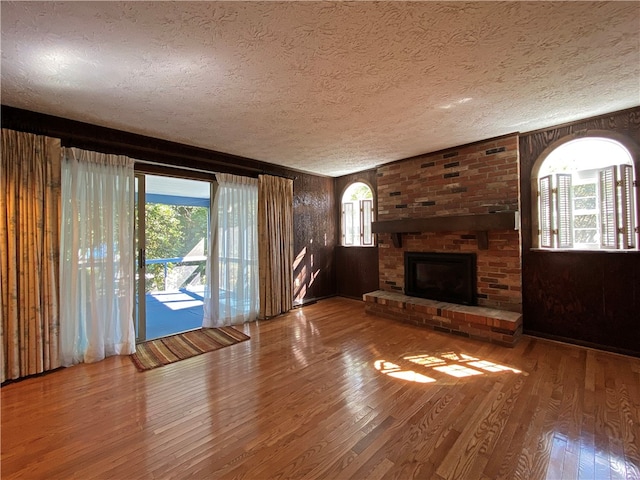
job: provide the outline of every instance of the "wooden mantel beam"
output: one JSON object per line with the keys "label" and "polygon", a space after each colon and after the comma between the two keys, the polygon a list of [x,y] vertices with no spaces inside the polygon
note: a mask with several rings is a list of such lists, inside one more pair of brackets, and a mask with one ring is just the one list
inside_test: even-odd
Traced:
{"label": "wooden mantel beam", "polygon": [[519,216],[517,211],[503,211],[493,213],[427,217],[421,218],[410,218],[395,220],[372,222],[372,233],[391,233],[394,246],[402,247],[401,233],[426,232],[462,231],[476,231],[479,249],[488,249],[488,231],[501,230],[519,229]]}

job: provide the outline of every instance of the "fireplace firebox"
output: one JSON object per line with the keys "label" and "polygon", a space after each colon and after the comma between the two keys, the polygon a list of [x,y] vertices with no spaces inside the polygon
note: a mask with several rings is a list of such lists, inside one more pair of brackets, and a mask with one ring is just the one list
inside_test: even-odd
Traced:
{"label": "fireplace firebox", "polygon": [[405,291],[406,295],[465,305],[477,305],[476,284],[476,253],[450,253],[428,252],[405,252]]}

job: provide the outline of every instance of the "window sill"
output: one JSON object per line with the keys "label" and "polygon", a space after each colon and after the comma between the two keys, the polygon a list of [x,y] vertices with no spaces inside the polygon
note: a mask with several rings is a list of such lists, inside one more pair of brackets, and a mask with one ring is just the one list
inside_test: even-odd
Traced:
{"label": "window sill", "polygon": [[587,249],[549,248],[541,248],[537,247],[535,248],[531,248],[528,250],[532,252],[569,253],[612,253],[616,254],[633,253],[639,253],[640,250],[636,249]]}

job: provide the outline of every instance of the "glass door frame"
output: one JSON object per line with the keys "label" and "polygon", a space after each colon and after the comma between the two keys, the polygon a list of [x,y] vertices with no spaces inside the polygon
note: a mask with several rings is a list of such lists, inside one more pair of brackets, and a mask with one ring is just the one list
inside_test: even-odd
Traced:
{"label": "glass door frame", "polygon": [[212,212],[217,185],[216,178],[214,173],[197,170],[186,169],[160,168],[152,164],[136,163],[135,176],[136,187],[135,198],[136,219],[134,228],[135,234],[133,245],[135,264],[135,297],[134,308],[132,313],[137,343],[147,341],[147,296],[146,292],[147,284],[147,273],[146,244],[147,232],[146,228],[147,188],[147,176],[160,176],[209,183],[209,217],[207,221],[207,229],[205,240],[208,249],[211,232]]}
{"label": "glass door frame", "polygon": [[135,294],[136,298],[134,316],[134,323],[136,335],[136,342],[138,343],[146,340],[146,296],[145,292],[146,286],[146,240],[145,233],[146,229],[145,216],[146,199],[145,194],[146,190],[145,183],[146,174],[141,172],[136,172],[135,176],[137,188],[135,203],[136,213],[134,251],[134,258],[136,258],[136,290]]}

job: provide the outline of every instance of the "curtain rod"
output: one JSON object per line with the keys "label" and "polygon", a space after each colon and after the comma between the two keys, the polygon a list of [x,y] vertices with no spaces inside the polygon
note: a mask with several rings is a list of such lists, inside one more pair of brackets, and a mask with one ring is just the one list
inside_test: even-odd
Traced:
{"label": "curtain rod", "polygon": [[135,162],[136,163],[152,165],[167,168],[178,170],[182,170],[191,171],[208,174],[210,175],[214,175],[218,172],[213,171],[184,166],[180,166],[151,161],[134,158]]}
{"label": "curtain rod", "polygon": [[[203,173],[211,175],[215,175],[217,173],[223,173],[212,170],[207,170],[184,166],[179,166],[146,160],[134,159],[136,163],[152,165],[167,168],[178,170],[195,171],[193,172]],[[283,178],[289,179],[294,181],[298,179],[298,175],[290,176],[282,174],[276,174],[266,171],[262,171],[257,174],[268,175]]]}

